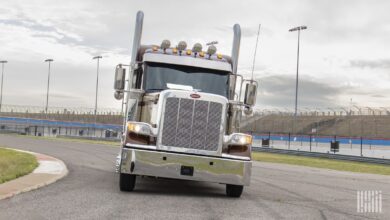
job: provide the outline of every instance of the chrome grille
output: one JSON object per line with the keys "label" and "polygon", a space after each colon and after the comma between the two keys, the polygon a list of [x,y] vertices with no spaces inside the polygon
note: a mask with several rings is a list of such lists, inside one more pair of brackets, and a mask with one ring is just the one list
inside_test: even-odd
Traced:
{"label": "chrome grille", "polygon": [[172,97],[166,98],[165,111],[165,115],[163,116],[162,133],[162,140],[161,138],[162,145],[167,146],[182,147],[182,148],[203,150],[212,151],[217,151],[219,142],[222,116],[222,104],[214,102]]}

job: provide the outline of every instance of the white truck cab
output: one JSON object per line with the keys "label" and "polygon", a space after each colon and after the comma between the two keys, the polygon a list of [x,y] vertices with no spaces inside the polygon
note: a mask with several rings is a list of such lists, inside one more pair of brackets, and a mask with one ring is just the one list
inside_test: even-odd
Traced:
{"label": "white truck cab", "polygon": [[[237,67],[241,33],[239,24],[234,26],[234,38],[232,56],[217,54],[215,45],[211,44],[206,52],[202,50],[202,45],[198,43],[194,45],[192,49],[188,49],[185,41],[178,42],[177,46],[171,47],[169,40],[164,40],[160,46],[153,45],[149,46],[141,45],[141,40],[143,20],[143,13],[138,11],[129,74],[126,78],[125,65],[119,64],[116,69],[115,80],[115,98],[124,100],[126,111],[121,152],[117,162],[121,191],[134,191],[137,176],[147,176],[212,182],[226,184],[226,195],[233,197],[240,197],[244,186],[250,185],[251,169],[251,154],[252,136],[239,132],[241,114],[250,113],[251,107],[255,104],[257,84],[254,80],[245,81],[237,72]],[[246,88],[244,98],[241,102],[241,90],[244,83]]]}

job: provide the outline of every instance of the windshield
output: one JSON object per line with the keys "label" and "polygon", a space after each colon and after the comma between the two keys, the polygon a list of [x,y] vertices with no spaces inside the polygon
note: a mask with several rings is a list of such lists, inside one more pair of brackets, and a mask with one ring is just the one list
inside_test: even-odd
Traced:
{"label": "windshield", "polygon": [[146,92],[150,92],[168,89],[171,88],[192,88],[200,92],[211,93],[227,97],[228,93],[229,73],[225,71],[214,70],[188,66],[184,66],[168,64],[147,62],[145,65],[145,70],[143,84],[143,88]]}

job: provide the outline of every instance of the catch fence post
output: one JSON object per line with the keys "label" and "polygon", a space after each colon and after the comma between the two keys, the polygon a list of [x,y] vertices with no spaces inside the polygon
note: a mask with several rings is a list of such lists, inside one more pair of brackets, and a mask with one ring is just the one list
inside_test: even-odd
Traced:
{"label": "catch fence post", "polygon": [[288,149],[290,149],[290,143],[291,133],[289,131],[288,136]]}

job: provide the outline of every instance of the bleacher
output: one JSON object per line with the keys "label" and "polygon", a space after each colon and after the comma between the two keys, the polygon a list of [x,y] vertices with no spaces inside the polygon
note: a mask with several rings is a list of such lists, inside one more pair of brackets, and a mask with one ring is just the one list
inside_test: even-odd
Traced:
{"label": "bleacher", "polygon": [[241,129],[244,131],[258,133],[268,133],[266,132],[288,134],[286,133],[307,134],[312,134],[330,136],[336,135],[339,136],[344,136],[361,137],[359,136],[374,138],[390,138],[390,115],[311,115],[298,115],[296,118],[292,115],[270,114],[268,115],[264,115],[253,122],[248,124]]}

